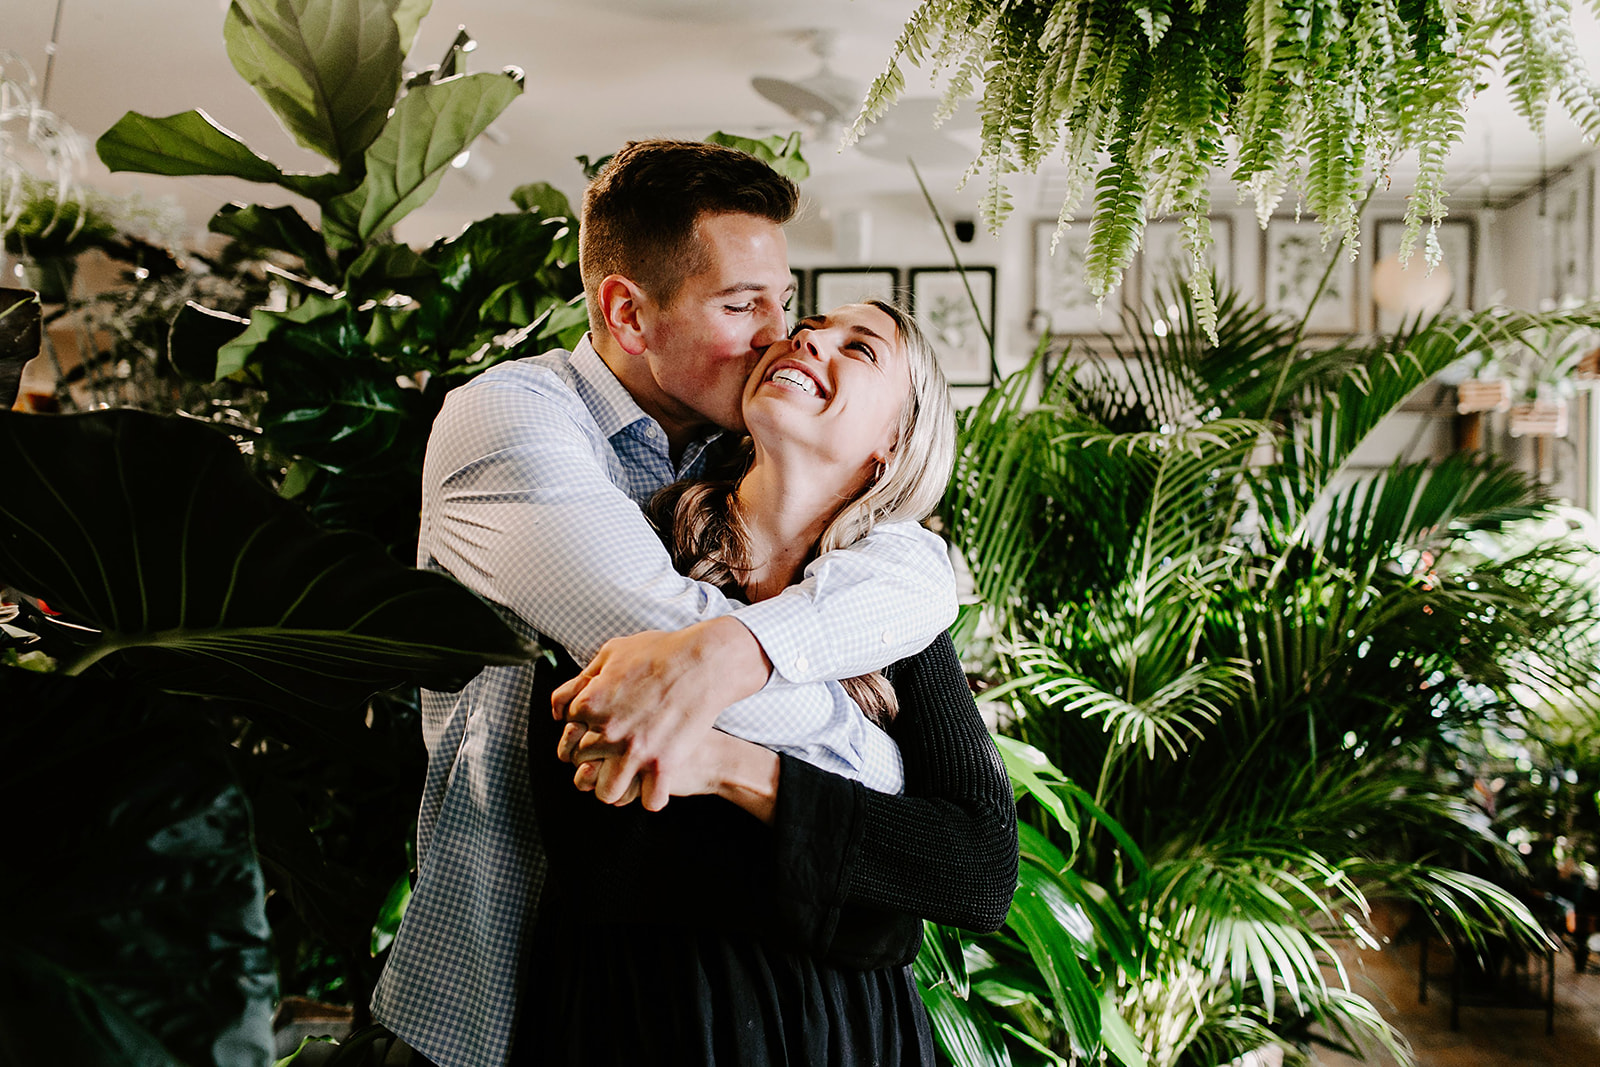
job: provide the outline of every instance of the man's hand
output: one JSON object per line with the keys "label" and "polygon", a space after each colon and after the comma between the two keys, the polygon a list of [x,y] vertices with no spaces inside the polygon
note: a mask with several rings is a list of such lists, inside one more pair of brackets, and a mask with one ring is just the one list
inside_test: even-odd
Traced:
{"label": "man's hand", "polygon": [[597,798],[613,804],[625,795],[637,777],[646,809],[660,811],[674,791],[674,777],[683,772],[695,747],[704,741],[718,715],[729,705],[760,690],[771,673],[771,663],[752,633],[732,616],[722,616],[673,632],[649,631],[607,641],[582,673],[553,691],[553,718],[587,726],[605,757],[594,785]]}

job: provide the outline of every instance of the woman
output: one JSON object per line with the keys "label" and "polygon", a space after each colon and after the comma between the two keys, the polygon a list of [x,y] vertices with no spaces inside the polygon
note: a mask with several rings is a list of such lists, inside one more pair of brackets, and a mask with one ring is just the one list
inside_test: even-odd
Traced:
{"label": "woman", "polygon": [[[516,1052],[526,1063],[932,1064],[933,1039],[908,965],[919,947],[922,917],[984,930],[1002,923],[1016,882],[1016,816],[1008,781],[979,718],[949,640],[942,638],[879,677],[849,682],[852,694],[902,747],[906,795],[876,793],[791,757],[714,730],[686,795],[658,813],[600,805],[573,789],[564,763],[535,758],[533,779],[551,871],[540,906]],[[941,496],[953,454],[953,423],[942,377],[928,344],[910,320],[894,306],[873,301],[804,320],[789,339],[768,350],[745,390],[744,413],[751,440],[749,465],[735,483],[679,485],[663,491],[656,514],[681,569],[753,600],[773,595],[794,582],[816,553],[855,541],[877,521],[925,518]],[[583,758],[575,730],[559,742],[563,756]],[[533,737],[530,751],[547,752],[554,737]],[[584,764],[576,779],[592,785],[592,766]]]}

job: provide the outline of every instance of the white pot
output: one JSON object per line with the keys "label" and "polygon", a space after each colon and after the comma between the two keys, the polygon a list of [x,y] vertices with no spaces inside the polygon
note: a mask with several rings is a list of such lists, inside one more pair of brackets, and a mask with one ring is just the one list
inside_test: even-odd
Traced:
{"label": "white pot", "polygon": [[1516,404],[1510,408],[1509,423],[1509,432],[1514,437],[1542,435],[1546,436],[1565,437],[1568,432],[1568,402],[1564,397]]}
{"label": "white pot", "polygon": [[1458,398],[1457,411],[1463,414],[1488,411],[1504,411],[1510,406],[1511,394],[1510,382],[1503,380],[1486,380],[1473,378],[1464,380],[1457,385]]}

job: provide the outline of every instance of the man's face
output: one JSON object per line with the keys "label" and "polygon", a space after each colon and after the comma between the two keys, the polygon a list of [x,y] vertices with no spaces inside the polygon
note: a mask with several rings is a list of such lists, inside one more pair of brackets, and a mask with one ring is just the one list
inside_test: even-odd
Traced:
{"label": "man's face", "polygon": [[685,280],[670,304],[654,308],[645,329],[650,371],[663,397],[668,418],[683,427],[709,424],[742,431],[741,400],[747,379],[766,346],[786,336],[785,306],[791,283],[785,236],[779,226],[768,220],[747,214],[710,214],[700,217],[695,231],[705,256],[706,268]]}

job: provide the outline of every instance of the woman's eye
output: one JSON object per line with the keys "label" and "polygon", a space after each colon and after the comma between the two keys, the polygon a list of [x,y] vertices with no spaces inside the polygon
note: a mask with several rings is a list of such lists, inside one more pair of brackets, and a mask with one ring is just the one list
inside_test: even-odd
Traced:
{"label": "woman's eye", "polygon": [[858,342],[849,347],[859,352],[870,362],[874,364],[878,363],[878,357],[871,347],[867,344]]}

